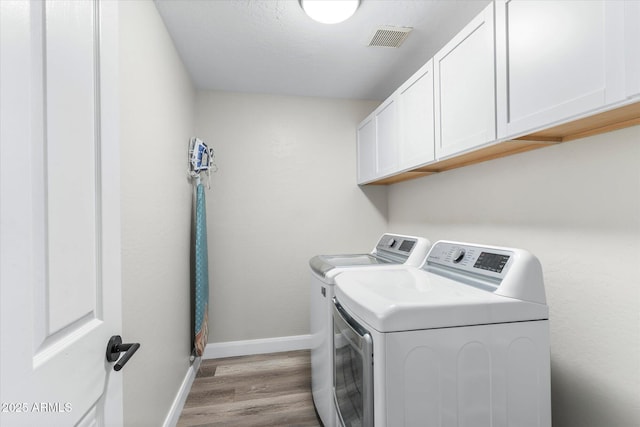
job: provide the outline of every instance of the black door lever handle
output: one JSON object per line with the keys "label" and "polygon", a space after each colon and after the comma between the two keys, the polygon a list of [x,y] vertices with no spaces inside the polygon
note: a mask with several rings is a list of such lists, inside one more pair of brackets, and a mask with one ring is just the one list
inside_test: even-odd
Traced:
{"label": "black door lever handle", "polygon": [[[106,357],[109,362],[117,362],[114,366],[114,371],[120,371],[133,355],[140,347],[140,343],[122,343],[122,338],[118,335],[114,335],[109,340],[106,352]],[[124,354],[121,358],[120,356],[123,351]]]}

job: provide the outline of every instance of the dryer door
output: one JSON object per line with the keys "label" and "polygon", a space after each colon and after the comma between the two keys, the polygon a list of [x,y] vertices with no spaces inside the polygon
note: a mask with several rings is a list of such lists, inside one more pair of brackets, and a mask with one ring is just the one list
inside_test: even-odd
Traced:
{"label": "dryer door", "polygon": [[334,397],[339,418],[343,426],[373,426],[373,343],[370,333],[355,321],[334,298],[333,315],[334,332],[333,336],[334,348]]}

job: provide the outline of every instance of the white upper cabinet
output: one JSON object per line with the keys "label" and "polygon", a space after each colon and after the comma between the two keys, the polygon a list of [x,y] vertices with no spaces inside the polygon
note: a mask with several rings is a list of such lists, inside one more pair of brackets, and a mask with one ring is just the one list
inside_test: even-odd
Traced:
{"label": "white upper cabinet", "polygon": [[631,98],[640,97],[640,1],[634,0],[627,0],[625,3],[625,22],[626,58],[626,76],[627,88],[626,95]]}
{"label": "white upper cabinet", "polygon": [[357,182],[360,184],[373,180],[376,176],[376,135],[374,114],[370,114],[359,126],[357,132]]}
{"label": "white upper cabinet", "polygon": [[397,102],[393,96],[383,103],[375,112],[376,142],[376,150],[377,160],[376,175],[380,177],[391,174],[398,170],[398,129]]}
{"label": "white upper cabinet", "polygon": [[357,133],[358,183],[362,184],[393,175],[403,170],[434,161],[434,99],[433,76],[433,61],[429,61],[359,125]]}
{"label": "white upper cabinet", "polygon": [[496,136],[495,72],[494,7],[492,3],[475,18],[440,51],[434,57],[435,100],[436,158],[441,158],[458,153],[494,140]]}
{"label": "white upper cabinet", "polygon": [[435,136],[434,121],[433,61],[430,60],[404,84],[398,90],[397,95],[400,135],[398,140],[399,146],[398,154],[400,170],[406,169],[430,162],[434,160],[434,140]]}
{"label": "white upper cabinet", "polygon": [[496,4],[496,25],[498,104],[498,137],[515,136],[596,110],[625,98],[625,57],[624,2],[615,0],[555,1],[520,0],[498,0]]}
{"label": "white upper cabinet", "polygon": [[362,122],[358,130],[358,183],[388,184],[499,157],[637,124],[640,105],[640,0],[494,0],[430,60]]}

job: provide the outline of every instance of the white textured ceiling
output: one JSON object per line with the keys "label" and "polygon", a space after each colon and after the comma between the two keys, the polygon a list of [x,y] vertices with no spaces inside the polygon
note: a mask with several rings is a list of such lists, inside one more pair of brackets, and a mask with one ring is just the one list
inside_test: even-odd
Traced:
{"label": "white textured ceiling", "polygon": [[[297,0],[155,0],[156,5],[197,88],[215,90],[358,99],[384,99],[431,57],[486,5],[490,0],[362,0],[360,6],[353,17],[343,23],[328,25],[314,22],[304,14]],[[400,49],[367,47],[372,33],[380,24],[414,28]]]}

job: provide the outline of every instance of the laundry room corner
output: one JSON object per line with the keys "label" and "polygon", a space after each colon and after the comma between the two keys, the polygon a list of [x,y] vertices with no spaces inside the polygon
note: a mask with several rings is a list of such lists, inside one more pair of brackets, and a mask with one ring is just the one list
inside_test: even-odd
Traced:
{"label": "laundry room corner", "polygon": [[218,168],[207,203],[207,217],[209,234],[210,286],[209,343],[214,344],[307,335],[309,330],[308,260],[319,253],[370,251],[371,238],[386,231],[386,190],[384,186],[362,190],[356,185],[354,140],[356,125],[374,109],[378,102],[279,95],[207,91],[197,93],[196,134],[215,145]]}

